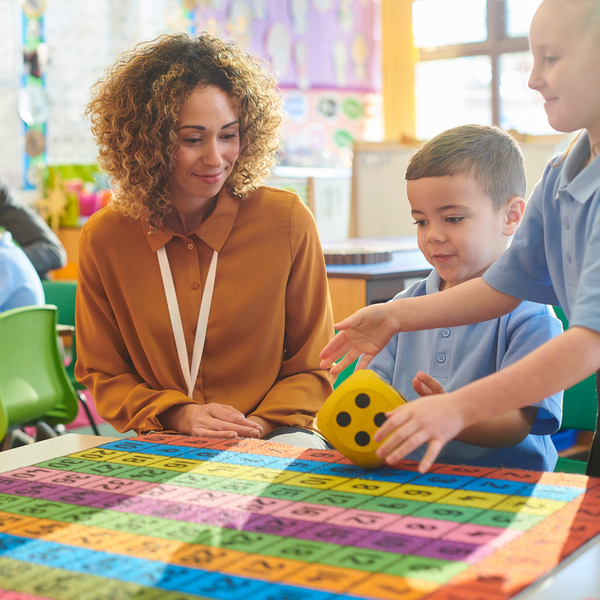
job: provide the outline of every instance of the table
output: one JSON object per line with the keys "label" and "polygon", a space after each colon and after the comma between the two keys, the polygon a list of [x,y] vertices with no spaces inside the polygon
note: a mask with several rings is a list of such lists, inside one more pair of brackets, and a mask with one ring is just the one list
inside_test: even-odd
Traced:
{"label": "table", "polygon": [[[516,597],[520,600],[574,600],[595,599],[600,597],[600,573],[598,567],[600,563],[600,535],[597,535],[564,561],[547,576],[540,579]],[[0,453],[0,473],[6,472],[81,451],[91,449],[105,443],[127,443],[131,441],[114,438],[70,434],[28,446]],[[468,599],[481,598],[492,598],[488,595],[482,596],[468,595]],[[462,596],[444,595],[439,598],[463,598]],[[438,470],[438,473],[451,472],[447,469]],[[594,502],[598,502],[596,493]],[[515,560],[520,563],[518,555]],[[434,593],[436,600],[439,594]]]}
{"label": "table", "polygon": [[419,250],[412,249],[393,252],[391,261],[372,264],[350,265],[327,265],[327,273],[333,308],[334,320],[338,322],[349,316],[358,310],[373,303],[386,302],[415,281],[428,276],[431,271],[431,266],[425,259]]}

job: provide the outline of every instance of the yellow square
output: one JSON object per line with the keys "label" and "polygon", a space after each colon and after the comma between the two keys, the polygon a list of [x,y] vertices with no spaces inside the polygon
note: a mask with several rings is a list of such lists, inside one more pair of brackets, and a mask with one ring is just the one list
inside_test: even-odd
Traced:
{"label": "yellow square", "polygon": [[252,470],[243,475],[243,480],[259,481],[269,483],[281,483],[295,477],[298,473],[291,471],[286,471],[277,469],[259,468],[253,468]]}
{"label": "yellow square", "polygon": [[227,477],[242,478],[255,468],[243,465],[239,465],[223,463],[205,462],[202,466],[194,469],[194,472],[209,475],[221,477]]}
{"label": "yellow square", "polygon": [[543,498],[531,497],[511,496],[495,507],[495,510],[543,516],[549,516],[564,506],[567,502]]}
{"label": "yellow square", "polygon": [[110,461],[115,458],[116,458],[130,454],[126,452],[99,448],[93,448],[91,449],[68,455],[68,458],[72,458],[96,461]]}
{"label": "yellow square", "polygon": [[298,475],[291,478],[286,481],[286,485],[327,490],[339,485],[348,481],[348,478],[326,475],[303,473],[305,474]]}
{"label": "yellow square", "polygon": [[187,459],[173,457],[171,458],[162,458],[157,461],[152,463],[152,467],[158,469],[171,470],[181,472],[191,471],[198,466],[198,461]]}
{"label": "yellow square", "polygon": [[357,479],[346,480],[345,482],[334,488],[335,491],[355,493],[374,496],[389,495],[387,494],[401,485],[393,482],[386,482],[356,478]]}
{"label": "yellow square", "polygon": [[269,556],[254,554],[221,569],[221,571],[230,574],[270,581],[280,581],[294,572],[306,566],[305,562]]}
{"label": "yellow square", "polygon": [[435,502],[449,494],[450,490],[443,488],[428,486],[405,484],[383,495],[387,497],[424,502]]}
{"label": "yellow square", "polygon": [[444,497],[443,503],[460,506],[467,506],[484,509],[496,508],[495,507],[509,496],[506,495],[484,492],[464,490],[456,490]]}
{"label": "yellow square", "polygon": [[128,452],[121,456],[107,459],[108,462],[133,466],[153,466],[164,457],[149,454],[133,453]]}

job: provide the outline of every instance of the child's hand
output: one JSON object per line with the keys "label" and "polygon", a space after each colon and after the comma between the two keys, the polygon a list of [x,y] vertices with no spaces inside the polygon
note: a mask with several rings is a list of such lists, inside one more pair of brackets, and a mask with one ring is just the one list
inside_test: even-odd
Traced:
{"label": "child's hand", "polygon": [[445,393],[443,386],[433,377],[421,371],[419,371],[413,380],[413,389],[422,397]]}
{"label": "child's hand", "polygon": [[424,443],[428,443],[428,448],[419,466],[419,470],[422,474],[429,469],[435,460],[444,444],[456,437],[464,427],[465,423],[462,414],[454,407],[447,394],[436,394],[423,398],[418,401],[402,405],[386,414],[387,420],[374,436],[376,442],[386,441],[377,449],[377,456],[385,459],[388,464],[394,465],[411,452],[415,450]]}
{"label": "child's hand", "polygon": [[[362,309],[334,326],[339,332],[327,345],[320,354],[321,361],[320,365],[323,370],[331,367],[331,373],[335,375],[351,364],[354,360],[363,355],[357,366],[357,370],[366,368],[371,361],[386,345],[397,331],[397,326],[387,310],[387,304],[375,304]],[[344,358],[334,365],[332,364],[343,355]]]}

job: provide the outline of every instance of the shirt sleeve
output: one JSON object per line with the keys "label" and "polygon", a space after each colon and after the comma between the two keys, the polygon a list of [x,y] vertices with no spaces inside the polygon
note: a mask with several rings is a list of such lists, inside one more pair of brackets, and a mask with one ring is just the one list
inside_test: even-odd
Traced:
{"label": "shirt sleeve", "polygon": [[292,261],[286,292],[285,307],[285,338],[280,373],[275,383],[252,414],[280,426],[295,426],[310,427],[316,413],[333,390],[329,372],[319,368],[319,353],[334,335],[332,310],[329,294],[324,256],[313,216],[297,198],[292,205],[290,216],[290,238]]}
{"label": "shirt sleeve", "polygon": [[[502,319],[508,319],[507,327],[506,350],[498,369],[503,369],[516,362],[546,342],[562,333],[562,324],[556,317],[551,307],[527,303],[523,303],[514,311]],[[548,435],[557,431],[560,427],[562,416],[562,401],[563,393],[562,391],[532,405],[539,408],[538,415],[530,433],[534,435]]]}
{"label": "shirt sleeve", "polygon": [[12,233],[13,238],[21,247],[34,266],[40,277],[45,277],[48,271],[63,267],[67,261],[66,251],[58,238],[41,217],[33,210],[26,206],[18,206],[12,200],[6,187],[0,185],[0,225]]}
{"label": "shirt sleeve", "polygon": [[[132,359],[120,331],[119,323],[109,301],[104,287],[102,274],[84,226],[80,237],[79,250],[79,272],[76,307],[77,360],[75,371],[76,378],[90,390],[100,416],[107,420],[121,433],[133,429],[142,434],[152,430],[162,431],[163,427],[157,416],[172,406],[193,402],[183,393],[176,390],[153,390],[136,372]],[[155,352],[160,353],[158,346]]]}
{"label": "shirt sleeve", "polygon": [[496,290],[514,297],[543,304],[558,305],[558,300],[552,284],[547,262],[544,240],[544,227],[542,207],[545,186],[550,185],[547,181],[548,166],[542,180],[537,184],[527,205],[522,223],[519,226],[509,247],[494,263],[483,276],[484,281]]}

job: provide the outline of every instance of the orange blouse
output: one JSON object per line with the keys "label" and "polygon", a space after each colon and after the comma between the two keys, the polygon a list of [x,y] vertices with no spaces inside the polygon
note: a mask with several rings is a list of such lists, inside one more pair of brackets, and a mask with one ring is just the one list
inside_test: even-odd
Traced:
{"label": "orange blouse", "polygon": [[[277,425],[311,426],[315,414],[332,391],[330,373],[319,369],[318,353],[333,335],[333,322],[323,255],[313,215],[295,194],[263,186],[242,202],[221,191],[214,212],[192,233],[185,237],[163,227],[151,237],[144,219],[132,220],[108,208],[95,213],[83,226],[79,247],[79,274],[76,311],[77,351],[76,378],[90,390],[100,415],[121,432],[133,429],[140,433],[163,430],[158,415],[176,404],[215,402],[232,405],[247,416],[256,415]],[[156,251],[165,245],[173,276],[190,362],[201,300],[213,250],[219,253],[215,285],[202,360],[192,399],[186,397],[187,390],[178,358]]]}

